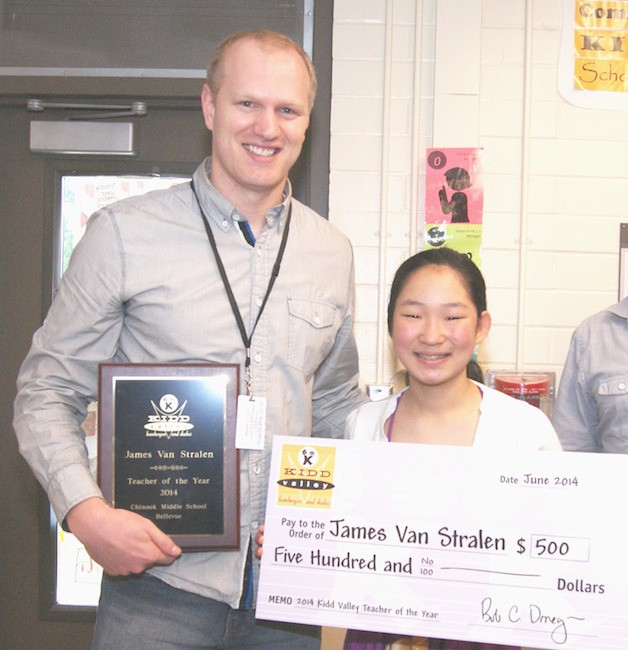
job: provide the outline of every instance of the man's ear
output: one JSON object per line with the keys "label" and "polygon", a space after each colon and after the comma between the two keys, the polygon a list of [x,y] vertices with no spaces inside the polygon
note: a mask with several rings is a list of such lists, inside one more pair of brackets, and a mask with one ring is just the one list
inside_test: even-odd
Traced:
{"label": "man's ear", "polygon": [[201,96],[201,103],[205,124],[210,131],[213,130],[214,116],[214,112],[215,110],[213,94],[207,83],[203,85]]}

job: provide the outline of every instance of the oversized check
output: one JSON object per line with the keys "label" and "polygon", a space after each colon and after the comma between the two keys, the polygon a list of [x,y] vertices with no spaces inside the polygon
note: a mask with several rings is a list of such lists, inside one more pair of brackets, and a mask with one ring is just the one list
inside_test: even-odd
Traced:
{"label": "oversized check", "polygon": [[421,636],[511,644],[537,648],[628,649],[628,529],[625,505],[628,494],[628,456],[553,452],[489,453],[471,448],[275,437],[270,474],[264,547],[256,615],[263,619],[381,631]]}

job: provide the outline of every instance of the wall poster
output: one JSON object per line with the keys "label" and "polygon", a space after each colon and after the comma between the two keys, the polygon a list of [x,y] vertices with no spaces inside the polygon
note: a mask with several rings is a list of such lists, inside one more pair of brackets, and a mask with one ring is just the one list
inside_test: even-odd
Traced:
{"label": "wall poster", "polygon": [[628,2],[624,0],[563,0],[563,25],[558,74],[558,89],[563,98],[574,105],[586,108],[609,109],[628,109]]}
{"label": "wall poster", "polygon": [[481,253],[483,210],[483,175],[482,162],[483,150],[479,148],[435,148],[427,150],[426,185],[425,248],[447,247],[469,255],[477,265],[481,266]]}

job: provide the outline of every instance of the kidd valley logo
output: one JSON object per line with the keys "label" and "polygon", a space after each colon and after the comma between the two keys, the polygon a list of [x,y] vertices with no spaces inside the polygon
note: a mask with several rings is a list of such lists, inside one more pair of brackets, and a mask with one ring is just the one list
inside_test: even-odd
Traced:
{"label": "kidd valley logo", "polygon": [[161,397],[158,407],[151,399],[151,404],[156,414],[148,416],[148,423],[144,425],[147,437],[164,437],[168,438],[175,437],[188,437],[192,435],[191,430],[195,427],[190,422],[190,417],[182,413],[187,404],[187,400],[180,405],[177,396],[170,394],[166,394]]}
{"label": "kidd valley logo", "polygon": [[278,505],[328,509],[331,505],[332,491],[334,487],[333,480],[335,464],[335,447],[309,446],[286,444],[282,446],[277,501]]}

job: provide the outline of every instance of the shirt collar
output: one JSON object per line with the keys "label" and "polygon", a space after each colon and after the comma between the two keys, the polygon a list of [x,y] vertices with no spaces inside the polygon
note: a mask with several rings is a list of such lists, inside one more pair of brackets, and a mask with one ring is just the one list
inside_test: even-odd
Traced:
{"label": "shirt collar", "polygon": [[[207,216],[213,220],[217,226],[227,232],[232,226],[234,221],[246,221],[246,217],[239,212],[213,185],[209,179],[209,175],[211,168],[211,157],[207,157],[194,173],[194,182],[200,202],[205,208]],[[285,221],[292,196],[291,180],[287,179],[284,189],[281,203],[269,209],[266,215],[266,222],[269,227],[275,225],[278,230]]]}
{"label": "shirt collar", "polygon": [[607,308],[607,312],[608,311],[621,318],[628,320],[628,295],[623,300]]}

